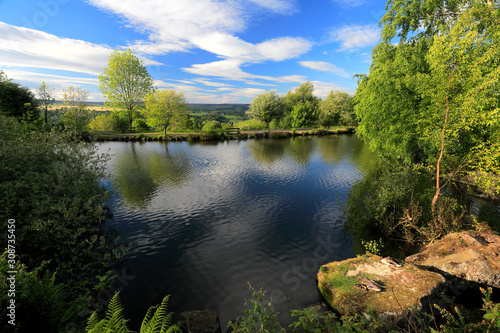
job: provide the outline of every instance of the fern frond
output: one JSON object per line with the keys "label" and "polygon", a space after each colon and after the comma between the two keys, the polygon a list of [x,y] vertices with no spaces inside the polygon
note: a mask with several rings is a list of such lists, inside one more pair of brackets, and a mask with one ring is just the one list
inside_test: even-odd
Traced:
{"label": "fern frond", "polygon": [[86,328],[86,332],[90,332],[94,327],[96,327],[99,322],[99,318],[98,317],[97,312],[95,312],[89,317]]}
{"label": "fern frond", "polygon": [[176,325],[171,326],[172,317],[173,313],[168,313],[167,308],[170,295],[167,295],[163,300],[160,306],[155,307],[151,307],[145,317],[141,326],[141,333],[154,333],[177,332],[181,332]]}

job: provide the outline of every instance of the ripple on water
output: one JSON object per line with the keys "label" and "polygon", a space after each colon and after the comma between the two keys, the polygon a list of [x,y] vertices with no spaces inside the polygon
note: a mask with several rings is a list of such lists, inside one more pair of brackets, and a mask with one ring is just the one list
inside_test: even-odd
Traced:
{"label": "ripple on water", "polygon": [[[109,223],[115,227],[129,245],[126,264],[135,278],[122,292],[125,307],[131,313],[138,313],[131,323],[136,326],[142,318],[141,310],[158,303],[167,294],[173,294],[168,309],[177,312],[189,309],[211,308],[220,312],[222,325],[242,314],[244,310],[244,299],[251,296],[247,282],[257,289],[262,287],[272,293],[286,295],[299,304],[309,301],[316,296],[315,274],[322,260],[340,260],[352,254],[335,223],[341,216],[340,203],[353,182],[361,178],[366,167],[367,152],[355,136],[333,136],[292,140],[259,140],[237,141],[205,145],[194,145],[187,143],[108,143],[100,145],[101,152],[111,148],[112,156],[107,166],[110,181],[104,181],[115,193],[112,210],[114,217]],[[275,308],[281,312],[289,312],[291,303],[285,300]],[[315,252],[320,243],[327,244],[327,249]],[[321,254],[321,258],[315,258],[315,253]]]}

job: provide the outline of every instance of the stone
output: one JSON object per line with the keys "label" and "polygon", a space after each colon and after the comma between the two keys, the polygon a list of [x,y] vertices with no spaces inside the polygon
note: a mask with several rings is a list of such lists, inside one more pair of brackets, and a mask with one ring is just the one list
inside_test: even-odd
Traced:
{"label": "stone", "polygon": [[185,311],[180,314],[180,324],[181,328],[184,332],[195,333],[221,333],[220,319],[217,313],[207,310],[195,310],[193,311]]}
{"label": "stone", "polygon": [[406,261],[438,271],[442,273],[452,275],[465,280],[481,284],[485,284],[493,287],[500,288],[500,236],[491,234],[486,232],[461,232],[449,234],[438,241],[434,242],[418,253],[407,257]]}
{"label": "stone", "polygon": [[[411,263],[404,263],[399,267],[381,262],[381,257],[369,254],[342,261],[329,263],[322,266],[317,275],[318,286],[321,294],[332,309],[342,315],[348,315],[358,313],[366,313],[370,307],[377,314],[385,318],[388,322],[399,323],[407,317],[409,312],[422,310],[423,303],[428,306],[430,299],[446,284],[443,276],[437,273],[422,269]],[[356,287],[363,283],[364,278],[371,280],[381,287],[382,291],[362,290]]]}

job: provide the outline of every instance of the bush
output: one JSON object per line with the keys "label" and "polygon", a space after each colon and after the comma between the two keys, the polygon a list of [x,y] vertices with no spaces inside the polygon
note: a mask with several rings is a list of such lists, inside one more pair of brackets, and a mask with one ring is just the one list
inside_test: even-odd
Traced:
{"label": "bush", "polygon": [[220,122],[213,120],[214,121],[209,121],[204,124],[202,130],[204,132],[210,133],[213,132],[218,132],[222,131],[222,126]]}
{"label": "bush", "polygon": [[265,123],[262,121],[256,119],[252,119],[250,120],[249,120],[241,122],[235,124],[234,127],[239,128],[241,129],[239,130],[261,130],[266,129]]}
{"label": "bush", "polygon": [[137,119],[132,122],[132,127],[134,127],[135,128],[137,132],[144,132],[150,130],[149,126],[147,125],[145,120],[143,119]]}
{"label": "bush", "polygon": [[[0,117],[0,194],[0,230],[7,230],[8,219],[14,219],[16,223],[16,252],[18,259],[26,265],[28,271],[33,271],[40,263],[50,259],[45,268],[52,274],[56,272],[55,283],[63,283],[65,302],[70,303],[83,296],[102,290],[111,279],[111,268],[121,257],[121,250],[115,233],[110,229],[105,229],[105,221],[109,214],[109,210],[106,204],[110,193],[100,185],[103,174],[105,157],[96,154],[92,146],[71,142],[68,137],[51,133],[32,132],[23,134],[21,125],[11,119]],[[1,243],[6,244],[7,237],[6,233],[0,233]]]}
{"label": "bush", "polygon": [[111,116],[105,115],[98,115],[90,122],[89,127],[90,130],[99,132],[112,131],[114,128],[114,122]]}

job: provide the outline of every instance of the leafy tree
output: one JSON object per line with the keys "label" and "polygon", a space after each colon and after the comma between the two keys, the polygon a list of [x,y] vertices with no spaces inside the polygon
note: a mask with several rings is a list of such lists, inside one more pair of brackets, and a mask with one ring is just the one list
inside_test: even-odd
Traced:
{"label": "leafy tree", "polygon": [[135,113],[143,104],[146,97],[153,89],[153,81],[148,73],[146,68],[143,63],[131,50],[127,49],[122,51],[116,50],[110,55],[108,65],[99,76],[99,89],[106,97],[107,104],[125,114],[128,119],[129,127],[131,127],[134,119]]}
{"label": "leafy tree", "polygon": [[344,92],[335,91],[331,91],[325,100],[321,102],[320,106],[319,119],[320,124],[324,126],[349,125],[354,125],[356,121],[354,113],[354,107],[353,98],[348,94]]}
{"label": "leafy tree", "polygon": [[87,107],[87,100],[89,96],[87,90],[80,87],[69,86],[68,88],[64,89],[63,96],[64,103],[68,106],[65,113],[65,121],[69,127],[72,131],[74,135],[81,132],[87,128],[90,118],[90,113]]}
{"label": "leafy tree", "polygon": [[148,125],[154,127],[161,127],[165,136],[167,128],[175,122],[181,122],[183,118],[187,113],[188,105],[186,98],[182,92],[179,93],[172,89],[164,89],[162,90],[157,90],[148,94],[146,101],[146,112],[145,110]]}
{"label": "leafy tree", "polygon": [[314,85],[310,82],[306,82],[293,90],[288,92],[286,96],[286,102],[291,118],[291,124],[293,128],[298,128],[303,127],[314,126],[317,122],[319,118],[319,107],[320,99],[313,95]]}
{"label": "leafy tree", "polygon": [[[422,153],[426,161],[435,167],[436,179],[435,195],[432,201],[432,211],[434,211],[442,186],[440,179],[444,173],[451,177],[463,177],[467,173],[474,178],[477,184],[490,191],[499,191],[500,185],[492,183],[490,173],[500,173],[499,127],[499,109],[500,99],[498,95],[500,50],[496,46],[499,42],[499,10],[490,2],[464,2],[457,7],[460,11],[453,11],[455,7],[440,7],[439,1],[423,7],[418,3],[401,8],[394,8],[402,1],[394,1],[391,8],[384,18],[385,39],[393,37],[396,29],[401,29],[400,36],[402,40],[418,28],[410,18],[399,15],[403,12],[412,12],[413,17],[428,25],[427,30],[396,46],[384,41],[373,50],[373,62],[368,76],[361,76],[357,94],[358,102],[356,112],[361,121],[358,132],[362,137],[369,139],[372,147],[383,154],[403,158],[409,162],[416,152]],[[456,6],[454,2],[445,6]]]}
{"label": "leafy tree", "polygon": [[271,90],[267,92],[259,95],[253,99],[249,107],[248,114],[254,118],[263,121],[265,124],[266,128],[269,128],[269,123],[274,119],[279,119],[283,116],[285,109],[284,99],[278,95],[275,91]]}
{"label": "leafy tree", "polygon": [[18,119],[25,119],[31,121],[37,119],[39,115],[38,106],[38,102],[34,95],[27,87],[23,87],[19,84],[14,82],[5,75],[3,71],[0,71],[0,115],[12,116]]}
{"label": "leafy tree", "polygon": [[37,88],[38,100],[41,106],[44,110],[44,121],[46,125],[48,122],[48,107],[55,102],[54,93],[54,88],[51,88],[46,85],[44,81],[42,84],[38,90]]}

